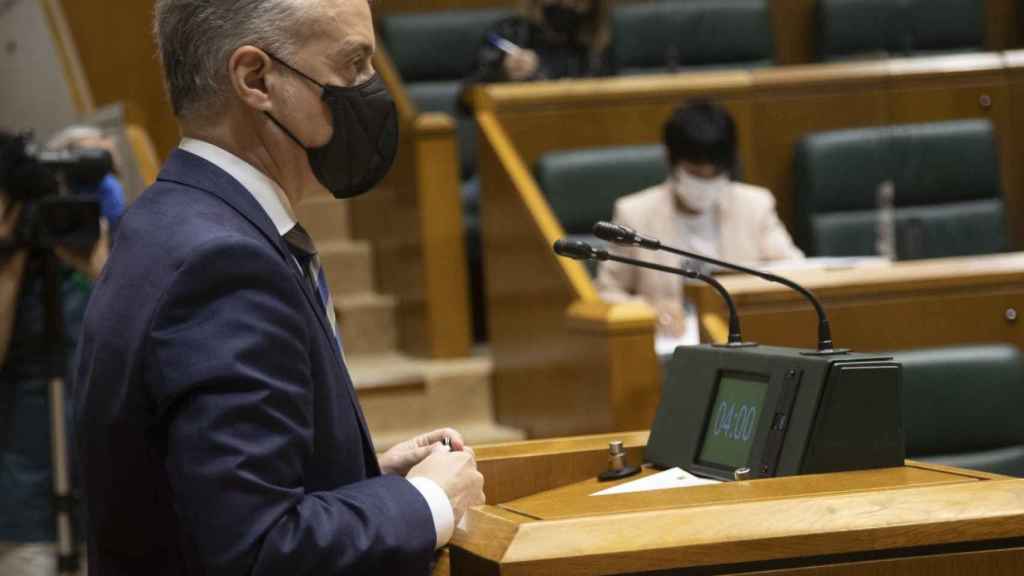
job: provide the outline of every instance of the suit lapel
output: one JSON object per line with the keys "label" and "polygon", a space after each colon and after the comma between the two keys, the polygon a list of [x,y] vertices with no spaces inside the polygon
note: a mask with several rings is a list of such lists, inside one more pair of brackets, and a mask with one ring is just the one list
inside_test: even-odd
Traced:
{"label": "suit lapel", "polygon": [[364,454],[372,470],[377,470],[373,447],[363,413],[357,401],[353,383],[341,353],[339,342],[334,334],[324,313],[319,294],[314,293],[311,285],[294,262],[292,253],[266,213],[249,191],[230,175],[205,159],[180,149],[174,149],[159,175],[158,180],[176,183],[205,191],[217,197],[254,225],[285,261],[319,324],[349,389],[350,403],[357,416],[363,438]]}
{"label": "suit lapel", "polygon": [[[266,213],[248,190],[226,172],[204,159],[183,150],[175,149],[157,179],[173,182],[205,191],[219,198],[255,226],[288,264],[308,303],[313,309],[322,329],[332,342],[335,342],[329,323],[321,312],[322,306],[317,303],[319,296],[313,293],[309,284],[298,268],[294,266],[292,253]],[[334,344],[336,358],[341,362],[340,352]]]}

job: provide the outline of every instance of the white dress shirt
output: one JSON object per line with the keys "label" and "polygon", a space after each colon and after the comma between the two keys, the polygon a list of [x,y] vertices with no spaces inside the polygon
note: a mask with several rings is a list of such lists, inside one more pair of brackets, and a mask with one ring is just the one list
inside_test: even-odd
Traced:
{"label": "white dress shirt", "polygon": [[[227,173],[240,183],[254,198],[271,220],[278,233],[283,236],[297,224],[289,199],[279,184],[250,164],[230,152],[207,142],[189,138],[184,138],[179,145],[180,149],[205,159]],[[440,548],[450,540],[454,530],[454,514],[450,501],[443,489],[434,481],[425,477],[415,477],[407,479],[420,493],[428,505],[433,519],[436,535],[436,548]]]}

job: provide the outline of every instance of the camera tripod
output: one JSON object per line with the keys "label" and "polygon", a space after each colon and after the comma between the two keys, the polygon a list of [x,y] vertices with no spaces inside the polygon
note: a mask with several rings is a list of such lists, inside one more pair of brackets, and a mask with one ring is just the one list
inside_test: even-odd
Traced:
{"label": "camera tripod", "polygon": [[71,491],[70,468],[65,421],[65,373],[67,365],[65,354],[65,339],[63,296],[61,289],[59,260],[52,249],[47,249],[44,258],[44,282],[45,340],[47,348],[47,371],[46,376],[48,381],[51,413],[51,443],[53,506],[56,525],[57,573],[62,576],[77,574],[80,566],[80,548],[74,533],[72,515],[76,500]]}

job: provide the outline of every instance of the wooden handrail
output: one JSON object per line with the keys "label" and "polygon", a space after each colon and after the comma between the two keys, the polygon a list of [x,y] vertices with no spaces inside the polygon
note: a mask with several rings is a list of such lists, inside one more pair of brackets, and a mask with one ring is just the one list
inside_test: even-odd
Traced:
{"label": "wooden handrail", "polygon": [[[504,129],[497,121],[493,113],[485,110],[477,113],[477,121],[482,135],[491,143],[501,165],[511,180],[522,203],[527,207],[537,231],[549,247],[565,235],[564,229],[553,212],[531,173],[522,158],[509,139]],[[595,302],[599,297],[584,266],[576,261],[558,257],[552,251],[551,258],[556,260],[565,274],[565,278],[577,299]]]}

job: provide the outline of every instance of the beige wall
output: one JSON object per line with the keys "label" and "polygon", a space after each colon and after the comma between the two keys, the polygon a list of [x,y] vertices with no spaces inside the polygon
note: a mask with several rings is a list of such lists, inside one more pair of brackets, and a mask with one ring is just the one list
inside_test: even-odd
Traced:
{"label": "beige wall", "polygon": [[44,139],[62,127],[75,121],[80,115],[66,80],[65,73],[42,3],[38,0],[0,0],[0,129],[18,131],[33,130],[38,138]]}

